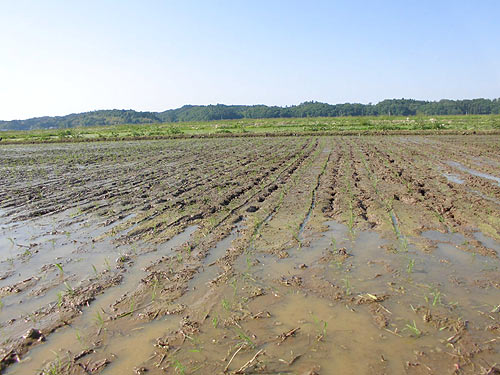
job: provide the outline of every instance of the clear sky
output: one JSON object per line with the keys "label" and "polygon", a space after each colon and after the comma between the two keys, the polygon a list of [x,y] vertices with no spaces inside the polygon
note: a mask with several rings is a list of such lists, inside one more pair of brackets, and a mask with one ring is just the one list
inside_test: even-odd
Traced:
{"label": "clear sky", "polygon": [[0,119],[6,120],[114,108],[159,111],[188,104],[249,104],[292,105],[308,100],[324,101],[332,104],[346,102],[374,103],[386,98],[452,99],[500,96],[500,0],[369,1],[244,1],[234,0],[222,1],[84,0],[76,1],[59,0],[1,0],[0,5]]}

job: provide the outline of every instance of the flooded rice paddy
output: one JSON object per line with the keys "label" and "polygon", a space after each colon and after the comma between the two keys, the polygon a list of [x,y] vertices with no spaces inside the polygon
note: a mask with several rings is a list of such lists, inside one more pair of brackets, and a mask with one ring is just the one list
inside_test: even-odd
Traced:
{"label": "flooded rice paddy", "polygon": [[500,143],[497,136],[397,136],[229,138],[2,146],[0,150],[0,371],[7,374],[486,374],[500,374]]}

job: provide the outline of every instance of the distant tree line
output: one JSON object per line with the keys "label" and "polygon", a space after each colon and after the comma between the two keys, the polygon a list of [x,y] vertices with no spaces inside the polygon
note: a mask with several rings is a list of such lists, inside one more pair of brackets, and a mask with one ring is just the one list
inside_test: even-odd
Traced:
{"label": "distant tree line", "polygon": [[34,118],[25,120],[0,121],[0,129],[8,130],[22,130],[52,128],[64,128],[126,124],[140,124],[169,122],[202,121],[249,118],[255,119],[264,118],[321,117],[356,116],[401,116],[424,115],[456,115],[479,114],[500,114],[500,98],[497,99],[445,100],[435,101],[425,101],[409,99],[388,99],[375,104],[348,103],[335,105],[313,101],[302,103],[298,105],[284,107],[260,105],[225,105],[221,104],[202,106],[186,105],[180,108],[159,112],[140,112],[132,110],[102,110],[63,116]]}
{"label": "distant tree line", "polygon": [[139,112],[132,110],[101,110],[89,112],[52,117],[48,116],[33,118],[25,120],[0,121],[0,129],[9,130],[21,130],[80,127],[91,126],[99,126],[125,124],[133,124],[156,123],[161,122],[156,113],[150,112]]}
{"label": "distant tree line", "polygon": [[353,116],[389,116],[436,115],[496,114],[500,114],[500,97],[499,99],[441,100],[436,102],[407,99],[397,99],[385,100],[375,104],[367,104],[349,103],[333,105],[314,101],[305,102],[295,106],[283,107],[259,105],[248,106],[228,105],[221,105],[195,106],[187,105],[180,108],[159,113],[158,116],[165,122],[198,121],[205,121],[225,119],[254,118],[324,117]]}

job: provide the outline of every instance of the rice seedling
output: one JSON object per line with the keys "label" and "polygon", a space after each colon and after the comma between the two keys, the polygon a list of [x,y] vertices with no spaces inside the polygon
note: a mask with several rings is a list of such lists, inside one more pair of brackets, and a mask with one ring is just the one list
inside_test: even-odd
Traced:
{"label": "rice seedling", "polygon": [[318,333],[317,336],[316,335],[318,341],[320,341],[325,338],[327,334],[327,330],[328,322],[318,319],[317,317],[312,314],[311,314]]}
{"label": "rice seedling", "polygon": [[333,257],[331,261],[329,262],[328,267],[332,269],[341,270],[344,266],[344,262],[341,258],[337,257]]}
{"label": "rice seedling", "polygon": [[103,317],[101,313],[98,311],[96,311],[94,318],[95,323],[101,328],[103,327],[105,322]]}
{"label": "rice seedling", "polygon": [[58,303],[57,301],[57,306],[60,308],[62,306],[63,302],[63,291],[62,293],[61,291],[57,293]]}
{"label": "rice seedling", "polygon": [[233,280],[230,284],[230,285],[233,289],[234,297],[236,297],[237,293],[237,279],[233,279]]}
{"label": "rice seedling", "polygon": [[335,237],[333,237],[332,236],[331,241],[332,250],[335,252],[337,251],[337,243]]}
{"label": "rice seedling", "polygon": [[117,262],[122,263],[124,263],[128,261],[129,260],[129,256],[126,254],[120,254],[120,255],[117,260]]}
{"label": "rice seedling", "polygon": [[64,274],[64,271],[62,265],[59,263],[55,263],[54,265],[58,268],[60,272],[60,273],[61,278]]}
{"label": "rice seedling", "polygon": [[83,339],[79,330],[77,329],[75,334],[77,339],[77,340],[82,347],[84,346],[84,344]]}
{"label": "rice seedling", "polygon": [[407,265],[407,273],[410,274],[413,272],[414,267],[415,263],[415,259],[411,258],[410,260],[409,258],[409,261]]}
{"label": "rice seedling", "polygon": [[57,354],[56,360],[53,361],[47,368],[40,370],[40,373],[44,375],[62,375],[63,373],[63,365],[61,360]]}
{"label": "rice seedling", "polygon": [[64,285],[66,289],[65,291],[66,293],[67,294],[71,296],[75,294],[75,293],[74,289],[70,286],[68,282],[64,282]]}
{"label": "rice seedling", "polygon": [[416,325],[415,320],[413,320],[413,324],[406,324],[404,328],[410,330],[414,337],[415,336],[417,338],[421,336],[422,333],[420,329],[418,329]]}
{"label": "rice seedling", "polygon": [[249,255],[250,254],[246,254],[246,258],[245,260],[246,262],[247,272],[249,272],[252,266],[252,261]]}
{"label": "rice seedling", "polygon": [[222,306],[225,310],[230,311],[231,307],[231,306],[230,302],[226,299],[224,298],[222,301]]}
{"label": "rice seedling", "polygon": [[181,375],[185,375],[186,367],[183,365],[176,359],[175,359],[173,363],[174,370],[179,374]]}
{"label": "rice seedling", "polygon": [[105,268],[109,273],[111,270],[111,265],[108,258],[106,258],[104,260]]}
{"label": "rice seedling", "polygon": [[432,291],[431,294],[433,297],[432,306],[436,306],[437,303],[440,303],[441,305],[441,293],[440,291],[436,289],[437,290]]}
{"label": "rice seedling", "polygon": [[345,290],[345,295],[347,296],[351,295],[351,284],[349,278],[347,278],[347,277],[343,279]]}
{"label": "rice seedling", "polygon": [[433,211],[434,215],[438,218],[439,222],[444,223],[445,221],[444,217],[439,213],[437,211]]}
{"label": "rice seedling", "polygon": [[254,349],[256,345],[255,344],[247,334],[241,329],[237,328],[237,332],[238,336],[242,341],[240,345],[247,345],[251,348]]}
{"label": "rice seedling", "polygon": [[96,267],[94,267],[96,266],[92,264],[92,268],[94,273],[97,278],[99,278],[99,274]]}

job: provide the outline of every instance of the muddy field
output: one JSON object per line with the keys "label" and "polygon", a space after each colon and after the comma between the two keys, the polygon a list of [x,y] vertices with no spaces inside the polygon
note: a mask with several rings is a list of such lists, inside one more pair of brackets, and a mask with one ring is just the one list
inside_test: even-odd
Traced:
{"label": "muddy field", "polygon": [[228,138],[32,145],[5,145],[0,147],[0,369],[5,374],[474,374],[500,374],[500,139],[495,135],[462,136],[409,136]]}

